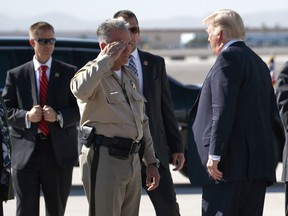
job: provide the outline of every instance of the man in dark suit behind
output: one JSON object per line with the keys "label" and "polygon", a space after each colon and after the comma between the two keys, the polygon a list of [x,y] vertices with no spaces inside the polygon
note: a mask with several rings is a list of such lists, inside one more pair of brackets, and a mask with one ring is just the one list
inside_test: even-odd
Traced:
{"label": "man in dark suit behind", "polygon": [[[182,169],[185,159],[184,159],[182,139],[178,127],[178,123],[173,111],[173,105],[170,93],[169,85],[166,73],[164,58],[137,49],[137,43],[139,38],[140,32],[136,15],[132,12],[128,10],[123,10],[115,13],[114,18],[122,17],[129,24],[132,37],[131,45],[132,45],[130,58],[132,55],[133,57],[137,72],[134,71],[137,75],[144,95],[148,102],[146,104],[146,113],[149,118],[149,125],[154,145],[155,152],[157,157],[160,161],[159,173],[161,178],[158,188],[152,191],[148,191],[146,190],[154,206],[157,216],[176,216],[180,215],[179,210],[179,206],[176,200],[176,195],[174,190],[173,183],[169,167],[169,150],[172,155],[172,163],[175,167],[174,171]],[[142,183],[144,188],[146,189],[145,183],[146,175],[145,166],[143,163],[142,168]]]}
{"label": "man in dark suit behind", "polygon": [[[225,9],[215,12],[203,20],[207,27],[208,38],[212,51],[217,57],[203,84],[202,90],[198,102],[198,109],[196,114],[197,105],[192,109],[191,118],[193,125],[193,136],[189,148],[193,148],[193,142],[197,147],[195,151],[189,151],[188,162],[189,172],[198,171],[190,176],[191,183],[199,182],[203,184],[202,203],[202,215],[209,216],[219,215],[232,216],[236,215],[255,216],[262,216],[266,187],[276,181],[275,176],[275,169],[274,150],[272,138],[272,126],[274,115],[275,97],[269,71],[266,65],[243,41],[245,37],[245,27],[239,14],[232,10]],[[198,172],[201,168],[197,167],[197,163],[193,163],[190,159],[199,157],[202,162],[202,172]],[[204,178],[199,180],[199,175]]]}
{"label": "man in dark suit behind", "polygon": [[43,22],[37,22],[31,26],[29,31],[30,39],[30,45],[34,48],[35,54],[33,60],[8,71],[6,82],[2,95],[7,107],[9,122],[11,129],[10,133],[11,137],[12,160],[12,176],[17,202],[17,216],[39,216],[39,206],[40,190],[42,190],[44,196],[47,216],[63,216],[65,211],[66,203],[71,189],[73,166],[77,160],[78,155],[77,150],[77,124],[79,120],[79,113],[77,104],[75,98],[70,91],[70,81],[78,68],[53,59],[51,56],[54,50],[54,45],[56,41],[54,37],[54,29],[49,23]]}

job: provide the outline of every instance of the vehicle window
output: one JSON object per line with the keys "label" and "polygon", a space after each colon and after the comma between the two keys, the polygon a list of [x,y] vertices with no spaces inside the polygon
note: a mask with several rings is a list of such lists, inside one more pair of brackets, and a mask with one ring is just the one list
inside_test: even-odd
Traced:
{"label": "vehicle window", "polygon": [[53,58],[59,60],[76,66],[79,68],[83,67],[87,62],[96,58],[99,52],[98,52],[94,50],[84,49],[78,48],[80,49],[58,48],[57,50],[56,48],[53,54]]}
{"label": "vehicle window", "polygon": [[[20,41],[15,40],[14,46],[6,45],[5,44],[0,46],[0,92],[1,92],[5,84],[7,70],[14,68],[32,60],[34,53],[33,48],[29,44],[25,44]],[[53,54],[53,58],[76,66],[79,68],[83,67],[87,62],[96,58],[99,52],[99,48],[94,48],[99,46],[98,43],[94,43],[82,45],[77,45],[69,43],[64,43],[67,41],[61,42],[59,41],[56,46]]]}
{"label": "vehicle window", "polygon": [[74,56],[75,60],[73,61],[75,61],[75,65],[79,68],[83,67],[87,62],[95,59],[99,53],[98,51],[75,51]]}
{"label": "vehicle window", "polygon": [[34,54],[34,53],[33,49],[29,47],[29,49],[17,50],[9,51],[14,53],[12,54],[16,56],[15,57],[16,62],[13,62],[12,68],[16,67],[25,63],[29,61],[32,61]]}
{"label": "vehicle window", "polygon": [[15,60],[13,60],[13,56],[9,53],[4,51],[0,51],[0,86],[1,92],[5,84],[6,76],[7,71],[13,67],[13,62],[15,62]]}
{"label": "vehicle window", "polygon": [[53,59],[54,59],[68,63],[74,65],[73,62],[72,52],[67,50],[58,50],[60,49],[56,50],[56,48],[53,53]]}
{"label": "vehicle window", "polygon": [[5,50],[0,49],[0,90],[2,91],[3,88],[5,84],[6,76],[8,70],[18,66],[32,60],[33,56],[33,53],[31,48],[23,49],[24,48],[21,49],[10,47]]}

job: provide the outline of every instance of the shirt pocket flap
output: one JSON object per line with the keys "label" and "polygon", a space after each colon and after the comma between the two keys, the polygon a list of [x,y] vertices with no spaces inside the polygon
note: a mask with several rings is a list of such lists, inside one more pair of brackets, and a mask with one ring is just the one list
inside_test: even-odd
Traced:
{"label": "shirt pocket flap", "polygon": [[133,97],[135,101],[139,101],[144,102],[146,103],[147,101],[145,97],[137,92],[133,91],[132,94]]}

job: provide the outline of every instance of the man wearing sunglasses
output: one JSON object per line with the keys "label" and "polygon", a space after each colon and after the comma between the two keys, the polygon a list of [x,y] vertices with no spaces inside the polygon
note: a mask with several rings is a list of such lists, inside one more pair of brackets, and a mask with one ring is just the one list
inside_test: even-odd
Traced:
{"label": "man wearing sunglasses", "polygon": [[44,196],[46,209],[46,216],[63,216],[65,211],[66,204],[71,188],[73,166],[77,160],[78,155],[77,148],[77,129],[76,125],[80,118],[76,100],[70,90],[69,83],[78,68],[56,60],[51,57],[53,52],[56,40],[54,34],[54,29],[49,23],[43,22],[37,22],[30,27],[29,34],[30,38],[29,41],[35,52],[33,60],[8,71],[5,86],[2,95],[7,107],[9,122],[11,127],[12,171],[12,177],[15,190],[17,210],[16,216],[39,216],[39,201],[41,188]]}
{"label": "man wearing sunglasses", "polygon": [[[174,170],[178,170],[182,169],[185,159],[184,159],[182,138],[178,129],[178,123],[173,111],[173,106],[167,77],[165,67],[165,63],[163,58],[137,49],[137,43],[139,38],[140,32],[136,15],[132,12],[128,10],[122,10],[115,13],[114,18],[122,18],[129,23],[132,40],[131,41],[131,53],[130,58],[133,58],[134,66],[128,65],[135,73],[138,78],[144,95],[148,102],[146,104],[146,113],[149,118],[149,124],[155,151],[157,157],[160,161],[159,173],[161,178],[158,188],[152,191],[148,191],[146,190],[152,202],[157,215],[158,216],[176,216],[180,215],[179,210],[179,206],[176,200],[176,195],[174,190],[173,183],[169,167],[169,150],[172,155],[172,163],[175,167]],[[142,183],[144,188],[146,189],[145,184],[146,174],[144,165],[142,163]]]}

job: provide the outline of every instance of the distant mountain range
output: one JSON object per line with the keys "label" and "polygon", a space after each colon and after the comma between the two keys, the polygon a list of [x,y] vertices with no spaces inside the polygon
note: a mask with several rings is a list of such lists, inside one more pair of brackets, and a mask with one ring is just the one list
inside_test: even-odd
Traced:
{"label": "distant mountain range", "polygon": [[[41,16],[41,20],[44,20],[52,24],[55,28],[57,32],[64,31],[95,31],[97,27],[103,20],[98,20],[90,21],[92,20],[79,19],[72,16],[67,15],[58,13],[49,13]],[[258,27],[265,27],[272,28],[276,27],[283,28],[288,28],[288,9],[283,11],[263,12],[259,12],[251,14],[243,14],[242,16],[246,27],[251,27],[249,28]],[[147,20],[140,20],[140,25],[142,29],[181,29],[185,28],[189,29],[194,28],[204,28],[202,21],[203,17],[186,16],[163,19]],[[14,31],[23,32],[23,31],[28,33],[29,26],[33,23],[40,20],[39,17],[29,17],[17,18],[17,19],[4,16],[0,14],[0,32],[16,32]]]}

